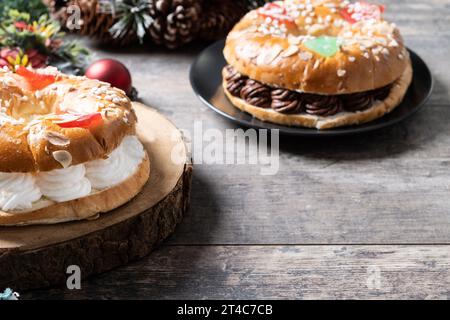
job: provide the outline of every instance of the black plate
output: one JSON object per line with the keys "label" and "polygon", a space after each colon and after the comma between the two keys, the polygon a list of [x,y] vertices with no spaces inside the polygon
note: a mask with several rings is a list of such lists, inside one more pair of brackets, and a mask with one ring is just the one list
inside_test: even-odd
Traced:
{"label": "black plate", "polygon": [[263,128],[270,129],[279,129],[281,133],[303,136],[333,136],[354,134],[376,130],[393,125],[405,119],[413,114],[422,107],[432,92],[433,83],[433,79],[430,71],[425,63],[417,54],[410,50],[414,73],[413,81],[402,103],[389,114],[379,119],[365,124],[325,130],[320,130],[307,128],[286,126],[261,121],[233,106],[224,94],[222,87],[222,77],[221,72],[226,63],[222,53],[224,46],[224,39],[213,44],[204,50],[197,58],[191,67],[190,74],[190,79],[193,89],[202,102],[215,111],[225,117],[245,127]]}

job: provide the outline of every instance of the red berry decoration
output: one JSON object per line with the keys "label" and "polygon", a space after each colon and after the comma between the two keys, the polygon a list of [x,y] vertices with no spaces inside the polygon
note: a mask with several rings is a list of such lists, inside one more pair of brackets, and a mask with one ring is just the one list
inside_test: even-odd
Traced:
{"label": "red berry decoration", "polygon": [[288,13],[287,9],[279,4],[275,3],[267,3],[266,5],[258,10],[258,15],[264,18],[269,18],[273,20],[278,22],[279,24],[283,24],[289,27],[295,26],[295,19],[291,16]]}
{"label": "red berry decoration", "polygon": [[381,17],[385,10],[385,6],[383,5],[373,4],[365,2],[356,2],[349,5],[340,11],[341,16],[347,21],[352,24],[362,20],[368,20],[373,19],[377,20],[381,19]]}
{"label": "red berry decoration", "polygon": [[129,71],[125,66],[125,65],[118,61],[113,59],[102,59],[91,64],[87,69],[85,75],[91,79],[95,79],[109,83],[113,86],[118,88],[124,91],[128,95],[132,92],[132,82],[131,75]]}

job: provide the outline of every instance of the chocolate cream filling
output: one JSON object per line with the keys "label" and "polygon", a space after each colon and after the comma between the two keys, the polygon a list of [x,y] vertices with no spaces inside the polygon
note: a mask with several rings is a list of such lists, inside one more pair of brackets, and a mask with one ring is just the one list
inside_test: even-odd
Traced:
{"label": "chocolate cream filling", "polygon": [[303,93],[286,89],[276,88],[270,87],[257,81],[248,78],[235,70],[232,66],[228,65],[226,71],[227,90],[234,96],[242,99],[253,106],[264,108],[271,108],[278,112],[286,114],[300,114],[304,113],[312,115],[323,116],[332,116],[342,111],[353,112],[362,111],[370,108],[376,100],[382,101],[389,95],[392,85],[390,85],[370,91],[352,94],[334,95],[323,95]]}

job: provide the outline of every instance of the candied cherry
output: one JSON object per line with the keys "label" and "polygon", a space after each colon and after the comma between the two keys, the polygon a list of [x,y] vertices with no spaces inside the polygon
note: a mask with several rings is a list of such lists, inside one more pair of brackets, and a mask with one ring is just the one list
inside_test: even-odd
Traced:
{"label": "candied cherry", "polygon": [[57,125],[63,128],[90,128],[99,124],[103,121],[103,119],[101,113],[96,112],[96,113],[87,114],[83,115],[79,115],[71,114],[67,117],[65,117],[65,119],[54,121]]}
{"label": "candied cherry", "polygon": [[16,71],[17,74],[23,77],[29,86],[32,90],[38,90],[42,89],[55,82],[56,81],[56,77],[52,75],[45,74],[41,74],[34,71],[30,70],[25,67],[21,66],[20,65]]}

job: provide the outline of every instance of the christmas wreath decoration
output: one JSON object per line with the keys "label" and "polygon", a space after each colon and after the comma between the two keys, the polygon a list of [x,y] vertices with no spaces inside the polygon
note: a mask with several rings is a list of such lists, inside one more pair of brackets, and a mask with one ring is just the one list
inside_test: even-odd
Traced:
{"label": "christmas wreath decoration", "polygon": [[[124,45],[136,42],[142,42],[147,38],[153,42],[171,48],[177,48],[195,39],[212,40],[225,36],[232,27],[248,10],[264,4],[267,0],[44,0],[54,18],[59,20],[61,24],[70,30],[95,38],[101,42],[114,45]],[[73,22],[78,19],[77,24]]]}
{"label": "christmas wreath decoration", "polygon": [[80,46],[74,41],[66,41],[64,38],[64,33],[60,31],[60,27],[59,23],[51,19],[47,7],[38,0],[3,0],[0,4],[0,68],[6,67],[14,70],[19,66],[30,66],[34,68],[39,68],[51,65],[57,67],[63,72],[77,74],[82,74],[87,62],[88,56],[88,51],[84,48]]}

